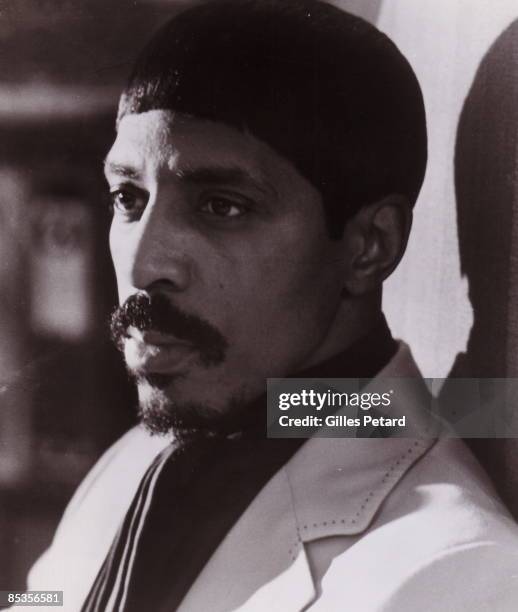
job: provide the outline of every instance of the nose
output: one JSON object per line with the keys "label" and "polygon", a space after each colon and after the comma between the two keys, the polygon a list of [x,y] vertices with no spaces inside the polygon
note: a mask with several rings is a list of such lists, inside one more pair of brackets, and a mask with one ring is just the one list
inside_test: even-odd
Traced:
{"label": "nose", "polygon": [[161,207],[149,203],[142,217],[137,221],[123,227],[113,224],[110,234],[110,243],[119,287],[130,285],[132,289],[146,290],[158,283],[163,284],[176,291],[184,291],[188,288],[191,278],[191,264],[186,248],[188,240],[180,225],[167,216]]}

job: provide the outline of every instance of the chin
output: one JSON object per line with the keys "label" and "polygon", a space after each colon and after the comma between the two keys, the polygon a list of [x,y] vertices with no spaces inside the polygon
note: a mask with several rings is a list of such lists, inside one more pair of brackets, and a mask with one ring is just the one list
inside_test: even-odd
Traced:
{"label": "chin", "polygon": [[139,417],[141,422],[151,435],[164,435],[175,434],[176,426],[176,418],[174,405],[164,391],[152,385],[143,379],[137,383],[139,404],[138,411]]}
{"label": "chin", "polygon": [[206,401],[192,397],[188,398],[181,398],[182,394],[174,391],[176,386],[174,382],[167,383],[164,377],[154,381],[155,377],[137,378],[137,384],[139,403],[139,416],[142,423],[151,435],[172,435],[176,440],[180,441],[197,437],[210,437],[226,435],[239,429],[240,417],[245,403],[240,399],[234,397],[225,402],[225,407],[217,409]]}

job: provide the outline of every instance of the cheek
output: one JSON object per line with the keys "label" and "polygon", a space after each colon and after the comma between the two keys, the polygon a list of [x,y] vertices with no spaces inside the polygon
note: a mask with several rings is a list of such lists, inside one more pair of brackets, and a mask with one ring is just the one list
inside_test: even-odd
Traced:
{"label": "cheek", "polygon": [[109,235],[109,245],[111,257],[118,283],[122,280],[121,275],[122,253],[122,241],[118,231],[112,223]]}
{"label": "cheek", "polygon": [[117,267],[120,259],[120,254],[122,243],[121,231],[114,219],[111,223],[109,233],[109,246],[110,252],[114,266]]}
{"label": "cheek", "polygon": [[319,328],[328,324],[330,318],[338,307],[341,289],[341,273],[336,254],[321,248],[317,242],[313,248],[307,243],[290,243],[290,248],[272,249],[268,254],[258,255],[257,251],[247,259],[239,259],[233,267],[233,274],[226,277],[233,279],[223,283],[225,288],[219,291],[228,313],[232,313],[231,325],[256,336],[264,335],[268,338],[273,332],[281,336],[292,333],[302,326]]}
{"label": "cheek", "polygon": [[306,303],[308,308],[312,308],[320,302],[326,302],[333,296],[339,296],[341,289],[343,269],[339,248],[319,231],[312,232],[307,227],[305,232],[301,232],[280,252],[271,255],[265,266],[269,280],[266,284],[269,290],[277,292],[278,297],[298,304],[298,307],[303,309]]}
{"label": "cheek", "polygon": [[124,263],[127,258],[124,247],[125,242],[120,231],[114,223],[111,224],[109,235],[109,245],[111,257],[115,273],[119,298],[119,302],[122,304],[125,300],[133,291],[129,276],[124,269]]}
{"label": "cheek", "polygon": [[114,228],[113,222],[111,223],[109,234],[109,248],[112,261],[115,268],[117,267],[117,241],[116,232]]}

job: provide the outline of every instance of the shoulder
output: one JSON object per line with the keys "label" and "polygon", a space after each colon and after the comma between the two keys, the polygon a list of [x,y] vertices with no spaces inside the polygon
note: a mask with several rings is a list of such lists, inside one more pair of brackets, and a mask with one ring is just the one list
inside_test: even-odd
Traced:
{"label": "shoulder", "polygon": [[46,589],[67,590],[67,597],[81,601],[100,568],[111,543],[137,489],[142,476],[158,453],[171,441],[166,438],[152,437],[139,425],[130,430],[109,448],[92,468],[76,491],[65,511],[50,547],[35,564],[30,572],[28,581],[30,589]]}
{"label": "shoulder", "polygon": [[63,518],[65,519],[72,515],[93,497],[99,489],[103,489],[106,495],[111,491],[114,497],[132,498],[144,473],[158,453],[171,441],[167,437],[150,436],[142,426],[135,426],[127,432],[109,448],[105,452],[95,464],[79,486],[67,507]]}
{"label": "shoulder", "polygon": [[341,552],[335,555],[322,578],[323,601],[335,602],[345,578],[351,585],[350,597],[359,604],[356,610],[372,610],[409,611],[424,606],[428,610],[476,611],[489,610],[510,611],[515,609],[518,598],[518,527],[498,498],[486,476],[463,442],[459,440],[445,439],[436,443],[402,478],[387,497],[370,526]]}

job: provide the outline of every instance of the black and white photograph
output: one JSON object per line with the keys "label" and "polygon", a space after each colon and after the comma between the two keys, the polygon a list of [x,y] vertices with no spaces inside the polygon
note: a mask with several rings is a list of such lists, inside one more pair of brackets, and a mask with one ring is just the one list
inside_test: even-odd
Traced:
{"label": "black and white photograph", "polygon": [[0,609],[99,612],[516,612],[518,601],[518,2],[511,0],[0,0]]}

